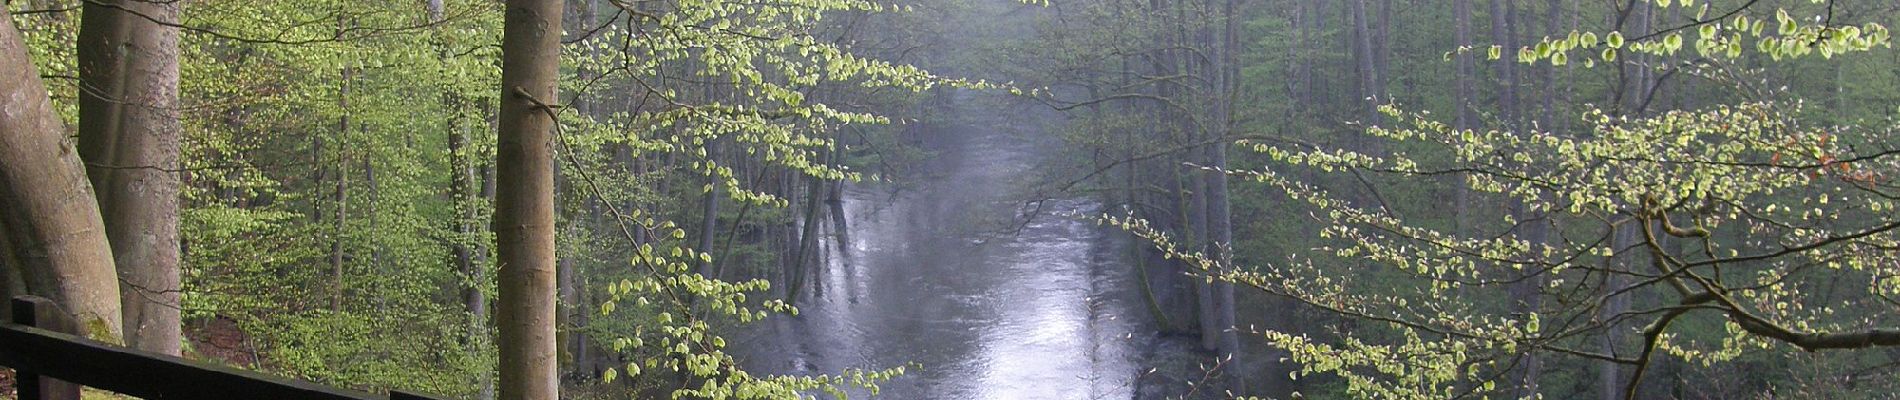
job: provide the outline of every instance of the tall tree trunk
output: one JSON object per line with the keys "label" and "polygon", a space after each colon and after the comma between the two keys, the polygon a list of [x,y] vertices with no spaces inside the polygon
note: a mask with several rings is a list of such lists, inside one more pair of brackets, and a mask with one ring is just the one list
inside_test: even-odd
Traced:
{"label": "tall tree trunk", "polygon": [[[1317,115],[1333,100],[1333,94],[1338,90],[1319,90],[1319,88],[1332,86],[1329,81],[1329,74],[1308,72],[1308,76],[1301,79],[1307,83],[1306,98],[1311,104],[1308,109],[1308,119]],[[1307,17],[1309,23],[1310,41],[1318,47],[1324,47],[1323,39],[1328,35],[1328,29],[1330,7],[1334,1],[1314,1],[1305,3],[1312,8]],[[1325,59],[1318,55],[1326,53],[1316,53],[1308,56],[1307,62],[1309,71],[1322,65]]]}
{"label": "tall tree trunk", "polygon": [[[1648,57],[1634,52],[1626,52],[1619,59],[1622,63],[1619,73],[1620,86],[1617,92],[1618,114],[1625,116],[1640,115],[1644,96],[1650,88],[1649,69],[1645,62]],[[1628,3],[1628,12],[1620,24],[1623,35],[1627,37],[1639,37],[1649,32],[1652,2],[1633,0]],[[1599,398],[1606,400],[1621,399],[1624,373],[1620,364],[1605,361],[1598,363]],[[1612,265],[1613,270],[1605,276],[1603,290],[1607,295],[1629,284],[1627,273],[1633,269],[1632,256],[1619,255]],[[1615,249],[1624,249],[1637,244],[1640,236],[1638,224],[1632,221],[1615,227],[1613,243]],[[1630,293],[1607,297],[1599,318],[1607,319],[1628,312],[1630,305]],[[1620,325],[1605,326],[1599,345],[1603,354],[1614,354],[1624,335]]]}
{"label": "tall tree trunk", "polygon": [[1493,62],[1497,74],[1498,96],[1496,103],[1503,128],[1509,130],[1517,129],[1518,116],[1515,110],[1518,109],[1517,86],[1517,61],[1516,56],[1518,47],[1514,33],[1515,29],[1511,11],[1515,8],[1514,0],[1491,0],[1491,37],[1495,45],[1501,46],[1504,56]]}
{"label": "tall tree trunk", "polygon": [[814,255],[819,244],[818,236],[822,207],[823,180],[815,176],[807,176],[806,209],[790,262],[787,266],[789,275],[786,302],[796,303],[799,293],[806,284]]}
{"label": "tall tree trunk", "polygon": [[[1475,72],[1473,57],[1474,51],[1471,30],[1471,0],[1453,0],[1453,8],[1456,52],[1454,52],[1455,62],[1454,129],[1462,131],[1473,128],[1476,120],[1472,107],[1476,93],[1473,76]],[[1471,188],[1465,183],[1466,175],[1461,173],[1453,175],[1457,181],[1452,184],[1455,192],[1455,200],[1453,217],[1454,231],[1461,238],[1469,233],[1469,214]]]}
{"label": "tall tree trunk", "polygon": [[16,295],[15,288],[51,299],[76,318],[87,336],[117,342],[124,336],[120,289],[112,252],[92,190],[80,158],[50,102],[50,98],[10,13],[0,6],[0,239],[0,266],[10,271],[9,278],[20,280],[6,285],[7,296]]}
{"label": "tall tree trunk", "polygon": [[[495,339],[490,335],[492,311],[483,290],[488,283],[494,282],[488,273],[495,270],[487,248],[478,246],[473,249],[474,259],[470,266],[472,273],[470,277],[472,283],[464,299],[466,308],[470,314],[470,329],[477,334],[478,344],[494,343],[488,341]],[[481,180],[477,199],[488,201],[492,204],[496,197],[496,174],[492,164],[485,164],[474,170]],[[485,375],[478,378],[480,385],[476,399],[489,400],[497,397],[497,377]],[[470,237],[474,238],[475,221],[479,218],[479,212],[472,206],[466,211],[471,230]],[[492,233],[494,225],[491,218],[487,227]],[[475,160],[474,155],[469,155],[467,160]],[[471,205],[476,200],[471,199]]]}
{"label": "tall tree trunk", "polygon": [[[441,100],[449,115],[446,121],[448,155],[451,166],[451,198],[456,213],[451,227],[455,235],[449,246],[456,268],[465,281],[459,287],[461,302],[467,315],[465,352],[472,357],[480,356],[488,340],[486,299],[482,289],[487,279],[481,260],[486,252],[478,247],[476,237],[479,214],[477,202],[482,193],[478,193],[476,171],[472,162],[475,158],[468,133],[462,125],[464,102],[452,91],[444,90]],[[477,400],[494,399],[494,381],[485,371],[476,377]],[[446,19],[444,0],[428,0],[425,6],[431,22],[439,24]],[[448,63],[449,54],[445,46],[438,49],[438,56]]]}
{"label": "tall tree trunk", "polygon": [[[1158,34],[1152,47],[1158,49],[1150,59],[1155,76],[1178,76],[1190,73],[1180,48],[1186,44],[1185,28],[1181,27],[1184,16],[1181,3],[1187,1],[1149,0],[1149,12],[1154,26],[1175,28]],[[1166,173],[1161,174],[1172,188],[1172,201],[1176,207],[1175,227],[1189,245],[1197,245],[1203,235],[1199,232],[1204,224],[1197,222],[1203,203],[1198,200],[1200,179],[1180,163],[1195,160],[1197,151],[1182,152],[1179,159],[1167,160]],[[1193,297],[1191,320],[1201,338],[1202,349],[1213,350],[1216,344],[1214,321],[1210,316],[1213,308],[1211,286],[1204,278],[1189,276],[1192,270],[1183,260],[1167,261],[1168,267],[1191,280],[1187,283]],[[1181,110],[1157,103],[1153,108],[1153,129],[1171,139],[1190,142],[1199,136],[1192,133],[1186,119],[1180,115]],[[1156,96],[1176,102],[1186,90],[1183,78],[1154,84]]]}
{"label": "tall tree trunk", "polygon": [[340,143],[347,143],[346,138],[351,129],[349,105],[350,86],[352,71],[346,67],[341,70],[341,79],[338,103],[342,113],[339,122],[337,135],[339,144],[337,148],[337,177],[334,188],[335,212],[333,220],[330,257],[331,277],[331,290],[330,309],[334,311],[342,311],[345,294],[344,270],[346,247],[345,242],[349,203],[348,193],[349,175],[348,170],[349,160],[347,149]]}
{"label": "tall tree trunk", "polygon": [[[1205,147],[1210,170],[1205,172],[1207,187],[1206,197],[1208,257],[1219,262],[1219,273],[1230,273],[1234,271],[1231,254],[1232,232],[1228,182],[1226,173],[1228,133],[1233,124],[1232,101],[1236,92],[1237,62],[1235,54],[1238,44],[1235,22],[1235,0],[1225,0],[1219,19],[1222,23],[1216,45],[1217,55],[1213,61],[1217,63],[1208,72],[1212,75],[1213,113],[1210,144]],[[1220,329],[1218,345],[1220,355],[1227,363],[1229,394],[1240,395],[1247,393],[1247,375],[1239,339],[1239,328],[1236,322],[1236,305],[1233,282],[1228,280],[1215,280],[1214,288],[1216,327]]]}
{"label": "tall tree trunk", "polygon": [[[1130,233],[1125,246],[1127,260],[1132,264],[1144,305],[1156,323],[1157,331],[1164,333],[1174,333],[1180,330],[1168,316],[1154,290],[1155,280],[1151,277],[1148,265],[1144,256],[1145,240]],[[1125,164],[1117,168],[1123,179],[1121,211],[1127,212],[1129,216],[1139,215],[1140,206],[1136,188],[1141,181],[1140,164],[1136,159],[1138,129],[1133,126],[1120,127],[1122,135],[1121,161]],[[1130,86],[1131,78],[1136,75],[1133,55],[1124,55],[1119,58],[1119,72],[1117,76],[1117,87],[1127,90]],[[1113,110],[1122,115],[1136,115],[1140,112],[1132,102],[1122,101],[1113,104]],[[1114,15],[1119,17],[1129,15],[1120,0],[1114,3]],[[1119,25],[1118,35],[1126,34],[1127,25]]]}
{"label": "tall tree trunk", "polygon": [[[1529,276],[1521,276],[1511,289],[1516,314],[1521,318],[1528,318],[1540,312],[1542,303],[1541,291],[1547,281],[1547,276],[1535,270],[1523,270]],[[1516,378],[1517,398],[1536,398],[1538,393],[1543,359],[1533,352],[1524,352],[1518,361],[1520,372]],[[1522,238],[1533,246],[1542,246],[1547,243],[1551,224],[1545,220],[1547,213],[1529,209],[1520,203],[1515,205],[1521,215],[1517,217],[1517,221],[1526,221]],[[1552,129],[1553,125],[1556,79],[1556,67],[1548,62],[1540,67],[1543,77],[1541,95],[1541,111],[1537,119],[1539,129]],[[1550,37],[1559,37],[1562,9],[1561,0],[1546,0],[1545,36]],[[1553,194],[1540,193],[1547,198]]]}
{"label": "tall tree trunk", "polygon": [[[362,158],[367,197],[364,201],[366,208],[365,215],[367,219],[368,226],[365,231],[369,234],[364,238],[369,249],[370,255],[368,264],[372,270],[367,273],[377,276],[387,276],[390,272],[383,262],[383,255],[384,249],[381,242],[382,234],[380,230],[380,216],[378,206],[381,202],[381,194],[374,166],[375,155],[366,155]],[[380,287],[382,280],[370,280],[370,285],[377,312],[385,312],[387,305],[387,299]]]}
{"label": "tall tree trunk", "polygon": [[[487,312],[485,294],[482,289],[488,278],[483,263],[478,262],[485,252],[474,244],[477,238],[479,213],[477,203],[481,193],[477,193],[476,172],[472,165],[473,151],[469,146],[467,132],[454,122],[457,118],[451,117],[450,121],[448,142],[451,164],[451,189],[457,215],[453,224],[456,237],[451,244],[451,252],[456,264],[457,270],[465,280],[460,289],[463,306],[467,316],[466,333],[470,339],[466,350],[472,355],[479,354],[488,334],[486,316]],[[493,398],[492,383],[484,373],[479,381],[486,395],[483,399]]]}
{"label": "tall tree trunk", "polygon": [[[1175,170],[1177,201],[1185,204],[1180,211],[1184,214],[1182,232],[1191,246],[1204,246],[1209,236],[1207,226],[1207,182],[1198,171],[1184,163],[1206,164],[1206,152],[1197,146],[1183,152]],[[1189,29],[1188,0],[1177,0],[1163,5],[1172,7],[1172,19],[1165,22],[1173,26],[1171,38],[1173,51],[1167,53],[1172,75],[1185,76],[1199,76],[1202,81],[1207,78],[1201,53],[1187,49],[1204,47],[1197,43],[1196,35]],[[1208,350],[1219,350],[1220,328],[1216,314],[1219,305],[1215,293],[1217,289],[1209,279],[1201,278],[1193,282],[1196,305],[1196,317],[1201,328],[1201,348]],[[1162,119],[1178,140],[1189,143],[1205,139],[1209,133],[1192,122],[1196,117],[1188,110],[1164,106]],[[1184,103],[1201,86],[1190,86],[1186,83],[1177,83],[1164,95],[1173,102]],[[1177,262],[1183,271],[1193,271],[1184,259]],[[1180,82],[1195,82],[1181,78]]]}
{"label": "tall tree trunk", "polygon": [[500,330],[500,400],[550,400],[558,398],[555,273],[553,134],[556,123],[548,107],[555,105],[559,75],[562,4],[560,0],[509,0],[506,6],[502,50],[502,81],[497,153],[497,191],[494,220],[499,266],[499,296],[497,322]]}
{"label": "tall tree trunk", "polygon": [[1376,64],[1373,40],[1374,35],[1368,20],[1366,0],[1350,0],[1349,5],[1353,26],[1353,49],[1357,63],[1358,83],[1363,119],[1362,124],[1376,124],[1380,119],[1378,108],[1385,95],[1379,86],[1380,78]]}
{"label": "tall tree trunk", "polygon": [[[851,260],[850,243],[847,216],[845,212],[844,180],[831,180],[826,183],[826,203],[832,224],[833,238],[837,251],[843,262],[849,268]],[[833,141],[827,161],[830,168],[840,168],[844,158],[844,139],[836,136]],[[735,221],[733,234],[736,235],[740,221]]]}
{"label": "tall tree trunk", "polygon": [[[556,277],[556,289],[558,310],[556,315],[557,337],[557,356],[558,370],[563,372],[558,376],[565,376],[569,372],[573,372],[578,360],[575,349],[581,342],[577,340],[581,336],[573,334],[579,331],[575,322],[579,314],[585,314],[588,310],[579,306],[580,292],[578,285],[578,272],[572,257],[560,257],[557,262]],[[575,223],[570,222],[570,230]]]}
{"label": "tall tree trunk", "polygon": [[1393,13],[1393,0],[1378,0],[1377,19],[1373,28],[1374,39],[1373,44],[1373,66],[1374,76],[1378,78],[1375,82],[1376,92],[1385,97],[1390,85],[1390,59],[1393,53],[1391,34],[1394,22]]}
{"label": "tall tree trunk", "polygon": [[[345,285],[346,237],[349,203],[348,193],[350,157],[348,151],[349,136],[352,126],[349,98],[352,90],[353,71],[348,65],[339,69],[339,89],[337,101],[340,113],[336,135],[336,181],[334,189],[335,215],[334,215],[330,256],[331,278],[331,289],[330,310],[341,312],[346,289]],[[337,18],[337,35],[341,36],[351,23],[348,17],[340,15]]]}
{"label": "tall tree trunk", "polygon": [[[706,177],[706,185],[701,204],[702,220],[700,226],[697,250],[703,253],[711,254],[714,250],[717,232],[720,197],[724,195],[722,188],[725,182],[718,174],[712,172],[709,165]],[[709,163],[718,163],[720,155],[720,141],[716,138],[706,142],[706,156]],[[698,268],[698,274],[708,278],[713,278],[713,259],[701,259]]]}
{"label": "tall tree trunk", "polygon": [[179,3],[118,0],[86,2],[78,42],[80,88],[79,156],[85,161],[118,271],[126,344],[137,349],[178,356],[181,348],[179,260],[181,256],[178,231],[179,153],[177,30],[153,21],[176,22]]}
{"label": "tall tree trunk", "polygon": [[[569,330],[564,337],[568,344],[563,347],[569,354],[568,358],[571,362],[569,371],[578,372],[589,378],[599,378],[599,370],[593,361],[592,347],[585,330],[589,323],[590,312],[586,304],[592,304],[587,290],[588,274],[584,269],[570,267],[568,276],[562,278],[561,284],[563,289],[561,302],[568,306],[572,316],[565,325]],[[598,26],[598,0],[579,0],[574,2],[579,27],[569,29],[578,35],[585,34]],[[586,221],[588,225],[597,226],[603,217],[603,205],[608,199],[596,195],[587,196],[586,209],[587,215],[577,220]],[[595,118],[595,105],[584,92],[576,95],[573,104],[578,115],[590,119]],[[578,37],[587,49],[585,55],[590,60],[599,59],[599,49],[592,45],[593,36]],[[594,79],[599,73],[583,65],[577,67],[577,76],[584,81]],[[614,161],[608,161],[606,165],[615,165]],[[616,151],[625,146],[615,146]]]}
{"label": "tall tree trunk", "polygon": [[1289,19],[1294,31],[1294,40],[1287,45],[1288,68],[1293,77],[1288,80],[1287,91],[1288,100],[1287,115],[1282,128],[1287,129],[1299,124],[1306,108],[1312,100],[1309,94],[1312,83],[1312,72],[1311,61],[1302,49],[1315,35],[1311,28],[1313,24],[1309,20],[1308,1],[1296,1],[1291,9]]}

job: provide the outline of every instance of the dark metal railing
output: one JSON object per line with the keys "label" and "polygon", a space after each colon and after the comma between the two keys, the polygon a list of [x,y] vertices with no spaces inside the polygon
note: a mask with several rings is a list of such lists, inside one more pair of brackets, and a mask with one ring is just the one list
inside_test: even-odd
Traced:
{"label": "dark metal railing", "polygon": [[12,300],[12,321],[0,322],[0,366],[13,368],[16,372],[19,400],[78,400],[81,385],[146,399],[431,400],[435,397],[393,391],[385,395],[345,389],[116,346],[76,336],[77,325],[49,299],[22,295]]}

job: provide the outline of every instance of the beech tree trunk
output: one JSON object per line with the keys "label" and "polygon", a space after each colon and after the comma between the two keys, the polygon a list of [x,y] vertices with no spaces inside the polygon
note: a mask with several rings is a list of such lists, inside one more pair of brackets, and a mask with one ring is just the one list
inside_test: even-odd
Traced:
{"label": "beech tree trunk", "polygon": [[506,400],[550,400],[558,398],[555,274],[553,136],[556,122],[547,107],[556,102],[563,6],[561,0],[509,0],[506,6],[502,47],[502,80],[497,149],[497,190],[494,219],[499,267],[497,318],[499,330],[500,381],[498,398]]}
{"label": "beech tree trunk", "polygon": [[[481,287],[488,281],[483,265],[485,251],[474,245],[479,217],[477,199],[485,194],[478,193],[476,172],[473,161],[475,157],[468,134],[462,123],[461,112],[467,105],[450,91],[444,91],[442,99],[445,108],[451,111],[445,122],[450,165],[451,185],[450,195],[456,211],[452,226],[455,235],[449,246],[457,270],[463,275],[464,283],[457,288],[464,308],[467,314],[464,349],[471,357],[482,354],[484,345],[488,340],[486,299]],[[494,381],[488,373],[475,377],[477,388],[476,400],[489,400],[494,398]],[[444,0],[427,0],[425,7],[431,22],[440,24],[445,18],[446,10]],[[446,60],[449,56],[446,48],[438,44],[438,55]]]}
{"label": "beech tree trunk", "polygon": [[[1453,54],[1455,62],[1454,129],[1461,130],[1472,129],[1476,119],[1471,106],[1476,93],[1474,82],[1474,52],[1479,51],[1473,47],[1471,28],[1471,0],[1452,0],[1456,49]],[[1465,183],[1466,175],[1462,173],[1453,175],[1458,180],[1452,183],[1454,192],[1454,232],[1461,237],[1469,232],[1470,189]]]}
{"label": "beech tree trunk", "polygon": [[[1617,95],[1618,113],[1624,116],[1637,116],[1642,113],[1643,97],[1650,90],[1648,57],[1635,52],[1626,52],[1620,59],[1619,87]],[[1609,400],[1622,399],[1626,373],[1622,365],[1612,362],[1598,361],[1598,376],[1599,398]],[[1629,11],[1621,25],[1623,36],[1636,37],[1649,33],[1652,11],[1650,1],[1633,1],[1628,2]],[[1633,255],[1618,254],[1610,267],[1617,270],[1605,275],[1602,289],[1607,295],[1630,284],[1629,272],[1633,271],[1638,262]],[[1639,243],[1641,226],[1634,222],[1627,222],[1614,227],[1613,249],[1626,249]],[[1608,319],[1630,311],[1632,292],[1606,297],[1599,319]],[[1624,340],[1626,324],[1611,324],[1605,328],[1599,343],[1602,354],[1615,354],[1619,344]]]}
{"label": "beech tree trunk", "polygon": [[[720,199],[724,195],[723,188],[724,180],[719,176],[709,172],[706,178],[706,190],[703,196],[701,205],[702,219],[700,226],[697,250],[701,252],[713,253],[717,230]],[[720,158],[720,144],[717,138],[706,141],[707,157],[711,162],[724,162]],[[707,259],[699,261],[698,274],[710,278],[714,278],[713,269],[713,260]]]}
{"label": "beech tree trunk", "polygon": [[1359,79],[1360,97],[1359,101],[1363,104],[1363,123],[1376,124],[1380,117],[1377,107],[1382,103],[1383,89],[1379,86],[1380,78],[1376,64],[1373,38],[1374,34],[1369,24],[1365,0],[1351,0],[1349,6],[1353,22],[1353,49],[1357,63],[1357,70]]}
{"label": "beech tree trunk", "polygon": [[343,113],[339,120],[337,135],[338,139],[337,176],[334,189],[335,214],[332,223],[332,236],[330,256],[331,278],[331,295],[330,308],[334,311],[342,310],[346,290],[344,278],[346,250],[345,238],[347,226],[349,202],[348,193],[349,175],[348,170],[349,160],[345,147],[340,144],[348,141],[345,138],[351,127],[349,108],[350,82],[352,78],[350,69],[346,67],[340,71],[341,80],[338,103]]}
{"label": "beech tree trunk", "polygon": [[[1227,165],[1228,132],[1233,123],[1232,100],[1236,92],[1238,67],[1235,53],[1238,48],[1235,25],[1235,0],[1225,0],[1220,17],[1221,24],[1216,43],[1218,54],[1214,61],[1218,63],[1206,72],[1212,75],[1213,115],[1213,131],[1209,132],[1212,140],[1206,147],[1208,166],[1214,169],[1205,173],[1207,188],[1206,199],[1208,256],[1220,262],[1219,274],[1232,272],[1234,267],[1229,252],[1233,242],[1228,181],[1225,172]],[[1213,287],[1215,325],[1219,330],[1218,351],[1226,363],[1229,393],[1237,396],[1247,393],[1247,375],[1252,372],[1244,367],[1242,351],[1240,346],[1234,283],[1226,280],[1215,280]]]}
{"label": "beech tree trunk", "polygon": [[153,21],[176,21],[180,3],[119,0],[87,1],[78,38],[79,96],[78,150],[91,181],[118,272],[126,344],[137,349],[177,356],[181,349],[178,212],[180,127],[176,108],[179,77],[177,53],[178,30]]}
{"label": "beech tree trunk", "polygon": [[1497,100],[1499,118],[1507,130],[1517,130],[1519,102],[1517,94],[1517,65],[1516,52],[1518,47],[1514,32],[1516,31],[1514,18],[1515,12],[1514,0],[1493,0],[1491,4],[1491,35],[1494,44],[1502,47],[1504,55],[1494,62],[1496,69],[1499,94]]}
{"label": "beech tree trunk", "polygon": [[75,146],[51,105],[49,95],[9,12],[0,6],[0,242],[0,266],[8,270],[8,279],[19,279],[4,286],[9,298],[20,290],[54,300],[77,321],[86,336],[117,343],[124,336],[120,289],[112,252],[94,194]]}

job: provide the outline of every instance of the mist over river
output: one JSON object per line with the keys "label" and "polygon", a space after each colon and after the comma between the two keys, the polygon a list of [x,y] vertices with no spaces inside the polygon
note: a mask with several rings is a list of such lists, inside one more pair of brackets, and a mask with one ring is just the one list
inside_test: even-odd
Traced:
{"label": "mist over river", "polygon": [[970,124],[930,127],[931,141],[938,144],[924,178],[903,186],[870,183],[847,185],[844,207],[848,223],[843,250],[833,234],[826,239],[825,265],[813,300],[800,302],[800,316],[777,316],[752,326],[754,336],[740,345],[738,353],[746,368],[758,373],[824,375],[852,368],[881,368],[911,365],[905,375],[883,385],[879,397],[905,399],[1079,399],[1132,398],[1141,368],[1140,352],[1153,331],[1134,291],[1130,268],[1113,230],[1097,226],[1089,216],[1100,215],[1100,204],[1083,198],[1051,199],[1038,206],[1018,189],[1042,156],[1033,138]]}

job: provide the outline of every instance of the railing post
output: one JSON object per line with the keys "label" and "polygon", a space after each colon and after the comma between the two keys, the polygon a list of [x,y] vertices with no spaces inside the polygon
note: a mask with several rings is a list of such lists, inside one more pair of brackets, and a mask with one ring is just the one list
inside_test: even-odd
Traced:
{"label": "railing post", "polygon": [[[77,324],[51,300],[35,296],[16,296],[11,302],[13,323],[57,332],[77,334]],[[80,400],[80,386],[48,377],[42,377],[32,371],[15,369],[15,373],[18,396],[22,400]]]}

